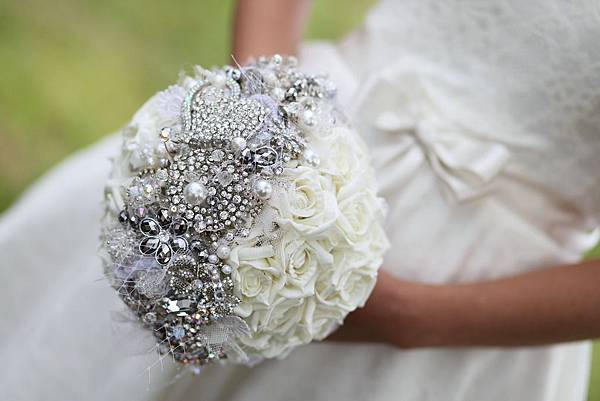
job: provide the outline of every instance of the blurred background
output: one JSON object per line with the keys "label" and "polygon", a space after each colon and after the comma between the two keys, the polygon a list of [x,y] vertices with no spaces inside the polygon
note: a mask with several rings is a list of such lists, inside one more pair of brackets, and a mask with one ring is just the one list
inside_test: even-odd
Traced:
{"label": "blurred background", "polygon": [[[39,0],[7,0],[0,2],[0,213],[11,205],[32,182],[70,153],[87,146],[122,126],[148,97],[175,81],[180,70],[195,64],[209,66],[229,62],[230,25],[233,2],[228,0],[180,0],[176,3],[115,0],[92,1],[72,0],[45,1]],[[373,0],[331,0],[314,3],[306,34],[306,40],[321,39],[336,40],[359,24]],[[600,401],[600,342],[595,348],[590,384],[589,401]],[[588,257],[599,257],[598,247]]]}

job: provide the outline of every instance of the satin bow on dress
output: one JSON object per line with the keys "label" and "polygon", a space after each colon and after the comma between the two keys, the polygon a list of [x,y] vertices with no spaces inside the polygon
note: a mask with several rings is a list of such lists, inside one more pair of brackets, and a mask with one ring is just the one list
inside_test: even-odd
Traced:
{"label": "satin bow on dress", "polygon": [[[510,156],[506,146],[487,137],[475,127],[480,120],[472,117],[472,111],[458,112],[460,105],[442,89],[451,88],[450,92],[459,90],[459,76],[441,80],[439,74],[426,74],[427,68],[398,68],[395,64],[372,76],[362,86],[354,100],[354,108],[357,124],[368,135],[376,136],[372,140],[377,144],[379,135],[386,146],[376,152],[380,157],[374,162],[379,165],[397,163],[399,167],[414,155],[415,150],[422,153],[426,158],[432,171],[443,185],[444,193],[457,201],[465,201],[479,196],[488,190],[493,179],[503,170]],[[396,140],[390,141],[390,136],[397,136]]]}

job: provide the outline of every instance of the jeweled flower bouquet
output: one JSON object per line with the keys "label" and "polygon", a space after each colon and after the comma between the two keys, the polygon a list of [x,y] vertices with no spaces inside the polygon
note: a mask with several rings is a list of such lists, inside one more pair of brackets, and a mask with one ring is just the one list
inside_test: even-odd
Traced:
{"label": "jeweled flower bouquet", "polygon": [[103,245],[106,277],[142,325],[154,335],[159,353],[171,355],[177,362],[198,366],[217,359],[249,364],[263,358],[283,357],[296,346],[327,337],[343,320],[346,315],[364,303],[372,290],[387,242],[382,226],[383,202],[376,196],[374,176],[365,146],[334,105],[335,87],[325,77],[305,75],[297,69],[295,59],[276,56],[237,68],[228,66],[210,71],[199,67],[163,92],[156,94],[138,111],[123,132],[123,145],[106,188],[106,215],[103,221]]}

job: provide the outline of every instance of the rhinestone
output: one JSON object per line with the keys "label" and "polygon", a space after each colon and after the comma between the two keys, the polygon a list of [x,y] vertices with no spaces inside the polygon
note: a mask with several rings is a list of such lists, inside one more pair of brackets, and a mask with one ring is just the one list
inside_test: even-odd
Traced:
{"label": "rhinestone", "polygon": [[183,252],[187,250],[188,248],[188,244],[185,238],[181,237],[176,237],[172,239],[171,244],[171,245],[173,252]]}
{"label": "rhinestone", "polygon": [[207,225],[206,224],[204,221],[199,220],[194,223],[194,230],[199,233],[203,232],[205,230]]}
{"label": "rhinestone", "polygon": [[180,325],[179,325],[172,328],[171,333],[172,337],[179,340],[180,339],[184,337],[185,333],[185,329]]}
{"label": "rhinestone", "polygon": [[223,158],[225,154],[222,149],[217,149],[212,152],[210,157],[211,161],[220,162]]}
{"label": "rhinestone", "polygon": [[215,177],[216,181],[221,185],[224,187],[229,185],[233,180],[233,176],[230,172],[226,171],[220,171]]}
{"label": "rhinestone", "polygon": [[159,224],[155,220],[147,218],[144,218],[140,223],[139,227],[141,232],[146,235],[150,236],[154,236],[159,234],[160,230],[160,228]]}
{"label": "rhinestone", "polygon": [[123,210],[119,213],[118,218],[119,222],[122,223],[126,223],[128,220],[128,216],[126,211],[124,210]]}
{"label": "rhinestone", "polygon": [[140,243],[139,248],[141,253],[145,255],[150,255],[154,253],[158,248],[160,244],[160,240],[158,238],[154,237],[148,237],[143,239]]}
{"label": "rhinestone", "polygon": [[170,235],[168,232],[163,230],[159,232],[158,237],[159,241],[164,242],[168,242],[171,236]]}
{"label": "rhinestone", "polygon": [[188,224],[186,220],[182,218],[177,218],[179,219],[176,219],[172,222],[171,227],[172,232],[176,235],[181,235],[185,234],[188,228]]}
{"label": "rhinestone", "polygon": [[162,265],[166,265],[171,260],[172,252],[170,246],[162,242],[158,248],[156,255],[156,260]]}
{"label": "rhinestone", "polygon": [[156,322],[157,318],[156,314],[152,312],[148,312],[150,313],[146,313],[143,318],[144,323],[148,324],[152,324]]}

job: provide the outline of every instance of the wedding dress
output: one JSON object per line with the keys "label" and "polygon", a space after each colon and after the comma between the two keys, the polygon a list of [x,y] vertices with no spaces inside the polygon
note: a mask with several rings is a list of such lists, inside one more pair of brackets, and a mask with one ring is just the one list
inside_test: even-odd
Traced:
{"label": "wedding dress", "polygon": [[[392,243],[384,268],[404,279],[428,283],[469,282],[506,276],[580,260],[582,254],[597,242],[600,211],[600,7],[595,0],[507,0],[487,1],[387,0],[376,5],[360,27],[339,44],[308,44],[299,57],[307,70],[326,70],[339,85],[339,98],[371,147],[381,190],[389,203],[388,233]],[[146,358],[125,354],[111,333],[110,310],[120,310],[121,302],[103,279],[100,262],[96,255],[102,192],[109,167],[108,158],[117,151],[118,138],[111,137],[65,161],[31,188],[0,220],[0,298],[2,302],[0,400],[329,400],[560,401],[585,399],[590,350],[589,342],[512,349],[476,348],[401,350],[381,345],[310,344],[295,351],[285,360],[264,362],[252,368],[215,366],[205,369],[200,376],[178,377],[171,367],[148,369]]]}

